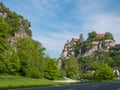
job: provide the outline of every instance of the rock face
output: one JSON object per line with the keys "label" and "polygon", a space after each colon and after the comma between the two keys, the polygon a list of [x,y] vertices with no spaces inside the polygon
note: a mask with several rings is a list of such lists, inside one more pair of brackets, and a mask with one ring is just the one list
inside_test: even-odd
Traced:
{"label": "rock face", "polygon": [[[112,46],[115,46],[115,40],[111,39],[108,39],[96,41],[97,40],[89,42],[90,45],[86,44],[88,45],[83,44],[85,43],[85,41],[81,42],[81,40],[76,38],[72,38],[71,41],[67,41],[66,44],[65,44],[60,57],[58,60],[58,64],[59,68],[61,67],[62,63],[62,59],[67,59],[72,55],[73,55],[77,58],[81,57],[82,56],[93,56],[95,51],[100,50],[102,50],[106,52],[110,50],[108,49]],[[98,39],[99,38],[102,38],[106,35],[102,34],[97,34]],[[78,47],[77,44],[79,42],[81,43],[81,47],[79,44]],[[77,49],[77,51],[76,51],[74,46],[76,46],[77,46]]]}
{"label": "rock face", "polygon": [[109,40],[99,41],[94,41],[92,42],[93,46],[92,48],[91,46],[91,48],[87,50],[82,54],[81,55],[85,56],[89,56],[93,54],[93,52],[99,50],[103,50],[107,52],[108,51],[109,51],[110,46],[115,46],[115,41],[111,39],[107,39]]}
{"label": "rock face", "polygon": [[10,31],[9,29],[8,32],[9,36],[8,34],[8,40],[7,40],[10,45],[14,44],[13,43],[17,42],[17,38],[25,38],[23,37],[27,38],[31,38],[31,34],[30,36],[27,31],[32,32],[29,30],[30,24],[31,23],[27,21],[29,20],[26,20],[21,16],[16,13],[11,11],[2,4],[4,3],[0,3],[0,16],[2,16],[3,20],[4,21],[8,23],[10,27]]}
{"label": "rock face", "polygon": [[15,33],[14,34],[13,36],[8,38],[8,43],[11,45],[15,43],[16,41],[17,43],[17,38],[30,38],[30,36],[26,33],[24,31],[20,31]]}
{"label": "rock face", "polygon": [[[84,47],[79,48],[79,50],[76,55],[76,57],[83,56],[89,56],[93,54],[95,50],[96,51],[99,50],[103,50],[107,52],[109,50],[110,46],[115,46],[115,41],[111,39],[105,39],[107,40],[97,41],[93,41],[91,42],[92,46],[90,48],[90,46],[83,48]],[[60,57],[61,58],[69,58],[71,54],[72,55],[75,55],[76,51],[74,50],[74,46],[79,40],[80,39],[72,38],[72,39],[69,43],[67,40],[67,42],[64,46],[64,48]]]}
{"label": "rock face", "polygon": [[71,38],[73,39],[69,42],[68,40],[67,42],[64,46],[64,48],[61,55],[61,58],[69,58],[71,56],[69,55],[74,55],[75,51],[74,53],[73,45],[75,45],[79,39],[75,38]]}

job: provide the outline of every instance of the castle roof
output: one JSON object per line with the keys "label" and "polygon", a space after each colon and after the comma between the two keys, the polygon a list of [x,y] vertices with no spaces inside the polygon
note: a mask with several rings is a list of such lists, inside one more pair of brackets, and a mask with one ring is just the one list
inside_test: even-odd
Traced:
{"label": "castle roof", "polygon": [[97,36],[97,38],[101,38],[105,37],[105,34],[97,34],[96,38]]}
{"label": "castle roof", "polygon": [[74,38],[72,38],[73,43],[74,42],[76,42],[80,39]]}

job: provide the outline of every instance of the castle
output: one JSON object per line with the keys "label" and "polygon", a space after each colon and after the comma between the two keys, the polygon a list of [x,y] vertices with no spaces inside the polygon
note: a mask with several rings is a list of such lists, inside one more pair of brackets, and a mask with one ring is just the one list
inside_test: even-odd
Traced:
{"label": "castle", "polygon": [[[107,52],[111,46],[115,46],[115,40],[111,39],[104,39],[106,40],[97,41],[93,41],[91,42],[93,46],[91,47],[87,47],[84,51],[83,53],[82,48],[79,48],[79,50],[76,56],[76,57],[83,56],[88,56],[92,55],[94,51],[101,50],[103,50]],[[64,46],[64,50],[63,48],[60,58],[66,58],[66,59],[70,57],[70,55],[75,55],[76,52],[74,51],[74,47],[72,46],[76,45],[77,42],[81,40],[80,39],[74,38],[72,38],[70,42],[68,40],[67,42]],[[101,38],[105,37],[105,34],[97,34],[96,36],[97,38]]]}
{"label": "castle", "polygon": [[[108,52],[111,46],[115,47],[119,46],[115,44],[115,40],[112,38],[102,39],[105,38],[105,34],[96,34],[96,38],[99,40],[93,40],[89,42],[90,46],[89,44],[88,46],[84,44],[87,40],[85,41],[75,38],[72,38],[70,42],[69,39],[64,46],[64,47],[61,54],[59,59],[58,60],[58,67],[60,68],[62,64],[62,59],[67,59],[72,55],[73,55],[77,58],[81,57],[82,56],[93,56],[95,51],[100,50],[104,50],[102,51]],[[81,43],[83,44],[80,44],[84,47],[81,47],[77,46],[78,48],[76,52],[74,45],[75,47],[79,41]]]}

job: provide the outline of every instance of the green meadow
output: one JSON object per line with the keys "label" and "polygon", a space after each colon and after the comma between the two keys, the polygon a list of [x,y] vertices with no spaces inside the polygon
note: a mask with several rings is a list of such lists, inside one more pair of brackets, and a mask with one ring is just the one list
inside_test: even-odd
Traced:
{"label": "green meadow", "polygon": [[0,90],[17,89],[15,88],[25,88],[30,87],[28,88],[32,87],[36,87],[49,86],[50,86],[65,85],[69,83],[58,82],[54,82],[54,80],[40,79],[36,79],[30,78],[19,76],[0,76]]}

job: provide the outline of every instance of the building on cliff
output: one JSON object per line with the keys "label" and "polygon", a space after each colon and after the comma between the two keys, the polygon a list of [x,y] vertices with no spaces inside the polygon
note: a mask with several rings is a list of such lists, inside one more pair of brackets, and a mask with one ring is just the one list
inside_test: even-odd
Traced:
{"label": "building on cliff", "polygon": [[74,53],[73,45],[75,45],[78,41],[80,39],[74,38],[72,38],[70,42],[68,40],[67,42],[64,46],[64,48],[61,55],[61,58],[69,58],[71,56],[69,55],[74,55],[75,51]]}
{"label": "building on cliff", "polygon": [[[82,49],[84,48],[79,48],[79,52],[77,53],[76,57],[83,56],[88,56],[92,55],[94,51],[99,50],[103,50],[107,52],[111,46],[115,46],[115,40],[109,39],[104,39],[106,40],[94,41],[91,42],[92,46],[90,47],[86,47],[84,51],[84,53]],[[77,42],[80,41],[80,40],[76,38],[72,38],[70,42],[68,40],[67,42],[64,46],[64,50],[63,48],[60,58],[66,58],[66,59],[70,57],[70,55],[75,55],[76,52],[75,51],[73,46],[76,45]],[[105,37],[105,34],[97,34],[96,37],[100,39],[101,38]]]}

